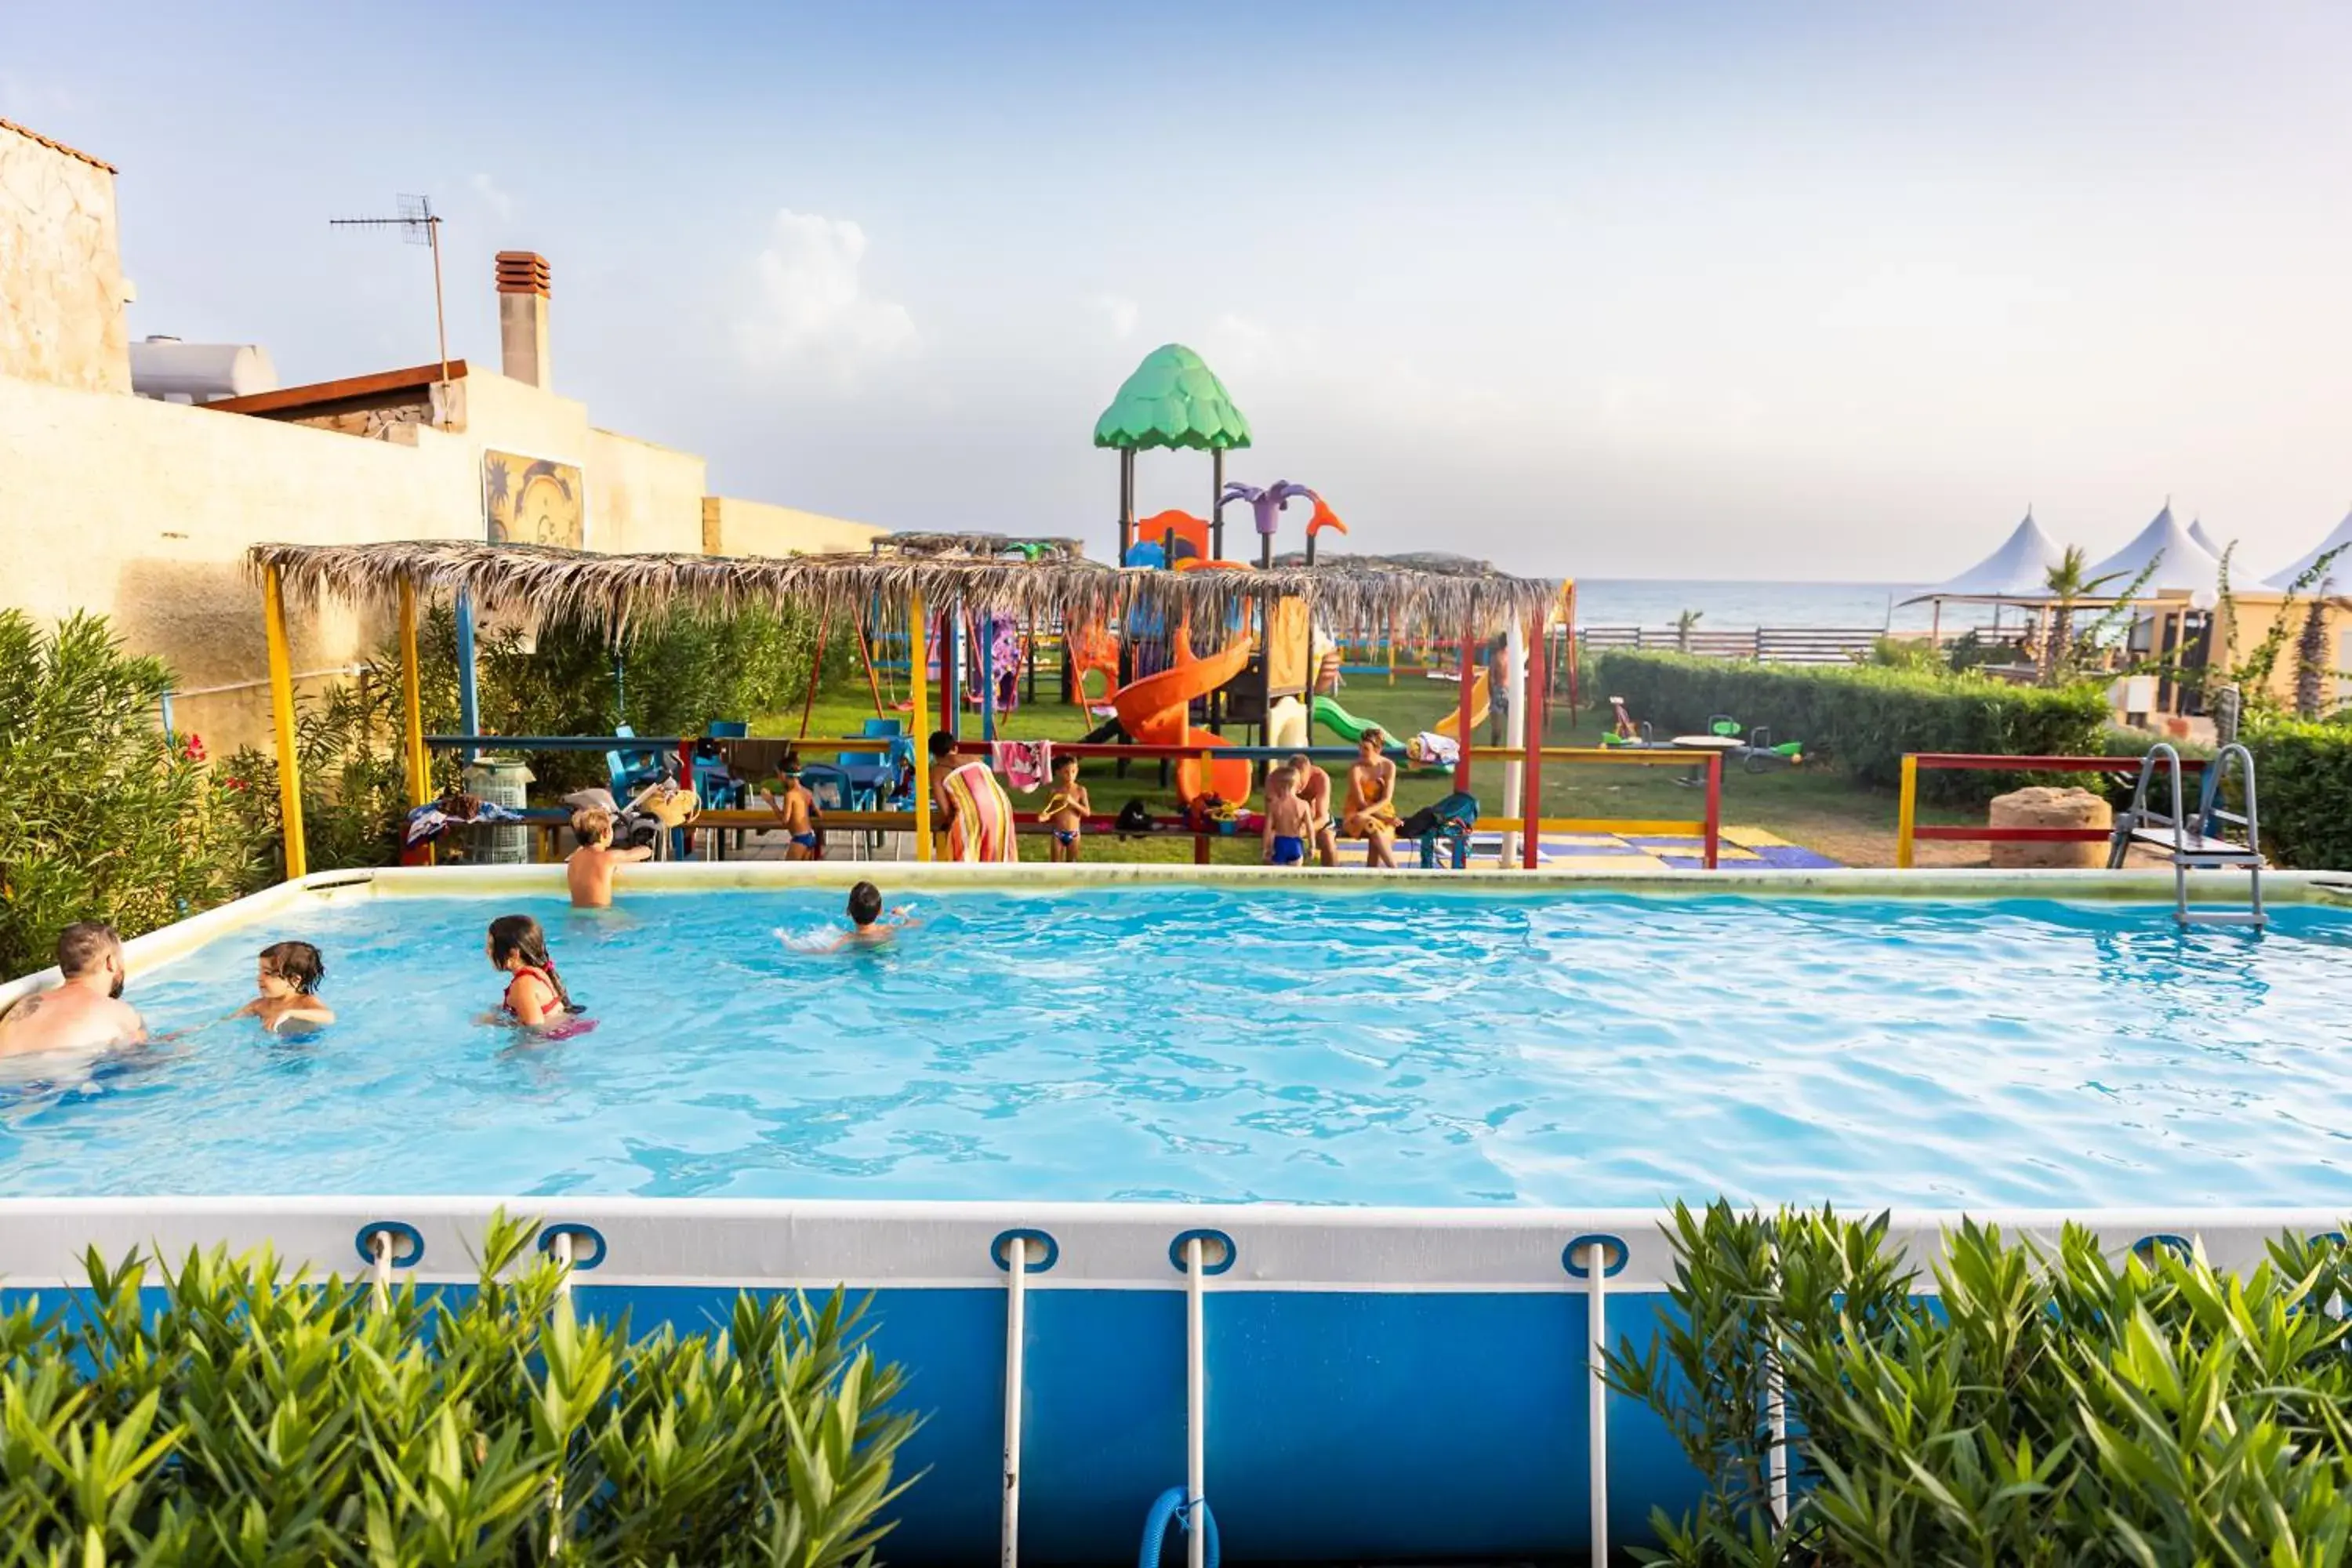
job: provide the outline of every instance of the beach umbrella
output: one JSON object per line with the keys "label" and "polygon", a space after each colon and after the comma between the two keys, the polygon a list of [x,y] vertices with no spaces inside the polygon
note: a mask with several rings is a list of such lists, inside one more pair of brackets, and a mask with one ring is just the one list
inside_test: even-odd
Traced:
{"label": "beach umbrella", "polygon": [[2148,587],[2157,591],[2193,592],[2214,589],[2220,575],[2220,559],[2179,523],[2168,503],[2137,535],[2116,552],[2085,569],[2086,581],[2109,580],[2116,594],[2161,558]]}
{"label": "beach umbrella", "polygon": [[2318,545],[2263,581],[2263,585],[2284,592],[2288,590],[2326,553],[2342,548],[2347,551],[2330,566],[2329,580],[2338,583],[2352,583],[2352,549],[2345,548],[2352,545],[2352,511],[2348,513]]}

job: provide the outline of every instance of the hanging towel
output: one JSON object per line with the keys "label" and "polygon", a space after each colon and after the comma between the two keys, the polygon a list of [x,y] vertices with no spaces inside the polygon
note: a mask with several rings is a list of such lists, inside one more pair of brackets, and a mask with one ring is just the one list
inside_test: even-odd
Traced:
{"label": "hanging towel", "polygon": [[975,761],[961,764],[945,777],[942,785],[954,809],[948,833],[949,859],[964,862],[1015,862],[1018,858],[1012,802],[985,763]]}
{"label": "hanging towel", "polygon": [[1053,769],[1051,741],[1022,742],[999,741],[992,743],[991,755],[993,767],[1024,794],[1034,793],[1051,779]]}

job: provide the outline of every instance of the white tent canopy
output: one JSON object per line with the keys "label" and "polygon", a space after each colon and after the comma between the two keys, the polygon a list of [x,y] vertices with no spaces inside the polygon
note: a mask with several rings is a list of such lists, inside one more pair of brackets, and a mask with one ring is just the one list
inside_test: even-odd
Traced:
{"label": "white tent canopy", "polygon": [[1909,602],[1944,598],[2034,598],[2046,596],[2046,575],[2063,553],[2029,511],[2000,547],[1971,567],[1951,578],[1915,595]]}
{"label": "white tent canopy", "polygon": [[2222,553],[2223,549],[2202,527],[2200,519],[2193,520],[2188,530],[2189,537],[2218,559]]}
{"label": "white tent canopy", "polygon": [[[2264,586],[2285,592],[2326,552],[2352,544],[2352,512],[2348,512],[2333,531],[2315,548],[2263,581]],[[2338,584],[2352,584],[2352,550],[2347,550],[2329,568],[2329,580]]]}
{"label": "white tent canopy", "polygon": [[2143,531],[2119,551],[2086,569],[2085,580],[2118,579],[2102,586],[2117,594],[2161,555],[2161,562],[2147,588],[2151,591],[2210,591],[2218,584],[2220,560],[2177,521],[2168,503]]}

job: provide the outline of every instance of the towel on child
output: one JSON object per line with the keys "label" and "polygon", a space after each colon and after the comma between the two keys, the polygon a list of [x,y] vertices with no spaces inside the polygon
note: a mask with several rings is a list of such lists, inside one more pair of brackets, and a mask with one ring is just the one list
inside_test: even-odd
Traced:
{"label": "towel on child", "polygon": [[992,743],[991,759],[995,771],[1002,773],[1023,794],[1033,793],[1051,780],[1053,769],[1051,741],[1020,742],[999,741]]}
{"label": "towel on child", "polygon": [[1014,862],[1018,860],[1012,802],[986,763],[974,761],[963,763],[946,775],[941,785],[953,810],[948,830],[948,859],[963,862]]}
{"label": "towel on child", "polygon": [[1426,767],[1451,767],[1456,764],[1460,756],[1459,745],[1454,738],[1426,731],[1413,737],[1408,744],[1408,760],[1417,765]]}

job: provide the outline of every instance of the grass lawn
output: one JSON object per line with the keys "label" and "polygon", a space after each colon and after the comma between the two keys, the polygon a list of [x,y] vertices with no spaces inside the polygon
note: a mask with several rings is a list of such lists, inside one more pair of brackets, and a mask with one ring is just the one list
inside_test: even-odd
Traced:
{"label": "grass lawn", "polygon": [[[1761,828],[1851,866],[1892,866],[1897,804],[1892,793],[1859,789],[1835,766],[1811,766],[1749,774],[1734,765],[1726,774],[1723,814],[1725,825]],[[1544,816],[1696,820],[1703,814],[1702,792],[1675,784],[1682,769],[1552,763],[1544,770]],[[1453,708],[1454,686],[1421,676],[1401,676],[1392,689],[1378,677],[1354,679],[1338,696],[1342,707],[1402,738],[1426,729]],[[1138,795],[1159,814],[1173,813],[1176,799],[1155,761],[1129,763],[1122,778],[1114,762],[1088,760],[1082,773],[1098,813],[1110,814]],[[809,723],[807,754],[814,760],[828,756],[821,737],[855,733],[874,709],[861,678],[821,689]],[[1003,738],[1078,741],[1099,721],[1084,710],[1051,700],[1049,682],[1040,679],[1041,702],[1024,706],[1000,725]],[[1096,833],[1084,845],[1087,858],[1190,862],[1194,850],[1189,837],[1119,841]],[[1596,745],[1606,724],[1590,707],[1571,722],[1564,706],[1556,706],[1548,721],[1548,745]],[[1406,814],[1451,792],[1451,774],[1406,773],[1400,778],[1399,805]],[[1472,789],[1490,815],[1502,813],[1503,763],[1474,765]],[[1982,864],[1983,845],[1921,844],[1920,864]],[[1249,837],[1212,841],[1217,863],[1255,863],[1258,840]],[[796,710],[755,721],[754,734],[791,736],[801,731]],[[1922,806],[1922,822],[1982,820],[1971,814]],[[1338,790],[1344,792],[1344,763],[1326,763]],[[1014,796],[1017,807],[1034,810],[1045,796]],[[1043,846],[1024,842],[1024,858],[1042,857]],[[978,719],[967,712],[964,735],[976,737]],[[1318,744],[1342,743],[1318,727]]]}

